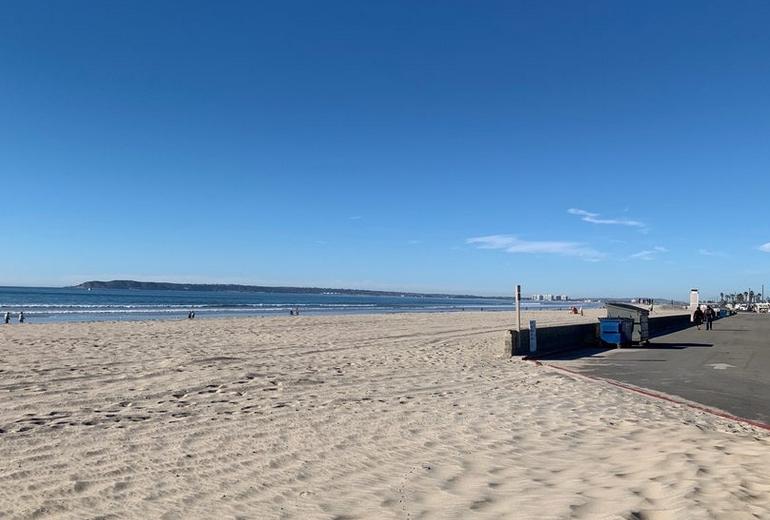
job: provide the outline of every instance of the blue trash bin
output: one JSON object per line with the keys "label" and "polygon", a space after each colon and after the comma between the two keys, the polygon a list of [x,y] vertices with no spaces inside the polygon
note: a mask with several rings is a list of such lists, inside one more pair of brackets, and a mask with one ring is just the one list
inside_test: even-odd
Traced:
{"label": "blue trash bin", "polygon": [[624,346],[628,346],[632,343],[633,334],[634,320],[630,318],[599,318],[600,338],[603,343],[619,347]]}

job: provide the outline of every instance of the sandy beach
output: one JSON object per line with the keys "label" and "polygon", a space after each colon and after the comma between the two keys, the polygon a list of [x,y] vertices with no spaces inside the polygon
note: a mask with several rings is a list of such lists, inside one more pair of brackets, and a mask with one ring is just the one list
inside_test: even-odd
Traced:
{"label": "sandy beach", "polygon": [[[502,357],[504,331],[515,323],[512,312],[299,317],[0,326],[0,518],[194,518],[381,519],[514,518],[645,519],[770,518],[770,438],[766,432],[679,405],[651,399],[597,382],[571,377],[533,363]],[[594,310],[581,317],[553,311],[524,314],[524,320],[537,319],[539,325],[593,321],[605,311]]]}

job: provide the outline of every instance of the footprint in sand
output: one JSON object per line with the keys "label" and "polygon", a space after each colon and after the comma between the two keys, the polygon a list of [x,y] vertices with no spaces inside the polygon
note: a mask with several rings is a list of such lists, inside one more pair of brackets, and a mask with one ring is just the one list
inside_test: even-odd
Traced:
{"label": "footprint in sand", "polygon": [[91,486],[91,482],[85,481],[76,481],[73,487],[73,491],[80,493],[84,491],[90,487]]}

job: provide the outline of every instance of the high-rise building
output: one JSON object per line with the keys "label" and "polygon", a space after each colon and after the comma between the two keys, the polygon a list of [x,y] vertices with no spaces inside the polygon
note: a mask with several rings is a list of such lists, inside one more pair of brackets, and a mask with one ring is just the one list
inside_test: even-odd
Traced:
{"label": "high-rise building", "polygon": [[536,301],[568,301],[569,297],[566,295],[541,294],[534,294],[531,296],[531,300]]}

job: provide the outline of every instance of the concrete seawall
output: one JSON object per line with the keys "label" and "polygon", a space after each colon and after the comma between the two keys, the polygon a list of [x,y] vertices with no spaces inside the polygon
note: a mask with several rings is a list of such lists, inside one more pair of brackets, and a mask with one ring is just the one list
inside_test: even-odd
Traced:
{"label": "concrete seawall", "polygon": [[537,328],[537,353],[530,353],[530,338],[529,329],[521,329],[520,345],[517,339],[518,335],[516,330],[509,330],[506,336],[506,344],[505,351],[507,355],[526,356],[532,354],[541,355],[571,349],[595,346],[599,343],[598,332],[598,323],[570,325]]}
{"label": "concrete seawall", "polygon": [[[517,330],[510,330],[506,332],[504,354],[508,356],[526,356],[535,355],[539,356],[576,349],[602,346],[599,337],[599,327],[598,323],[581,324],[545,327],[537,329],[537,352],[530,352],[529,329],[522,329],[519,343]],[[659,336],[687,328],[692,326],[689,314],[649,317],[649,327],[650,339]]]}
{"label": "concrete seawall", "polygon": [[650,337],[652,338],[672,332],[678,331],[692,326],[691,318],[689,314],[685,314],[681,315],[674,315],[649,318],[649,327]]}

